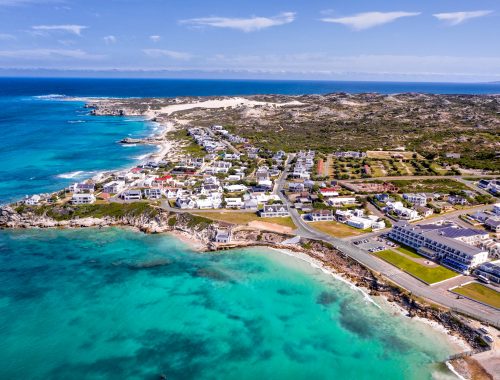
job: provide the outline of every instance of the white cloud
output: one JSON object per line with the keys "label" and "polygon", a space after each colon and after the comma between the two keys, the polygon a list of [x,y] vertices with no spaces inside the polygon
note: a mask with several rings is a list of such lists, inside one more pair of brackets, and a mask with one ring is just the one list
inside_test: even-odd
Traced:
{"label": "white cloud", "polygon": [[405,17],[417,16],[420,15],[420,12],[407,12],[400,11],[396,12],[369,12],[356,14],[356,15],[338,18],[324,18],[320,20],[331,23],[337,23],[345,25],[350,27],[356,30],[362,30],[370,28],[392,22],[400,18]]}
{"label": "white cloud", "polygon": [[55,59],[68,58],[90,60],[99,59],[104,57],[101,55],[96,55],[90,54],[80,49],[21,49],[19,50],[0,50],[0,58],[28,59]]}
{"label": "white cloud", "polygon": [[40,25],[34,26],[31,28],[37,32],[46,32],[57,31],[69,33],[81,36],[81,32],[89,27],[86,26],[66,24],[68,25]]}
{"label": "white cloud", "polygon": [[106,44],[113,44],[117,42],[117,38],[115,36],[111,35],[103,37],[103,39]]}
{"label": "white cloud", "polygon": [[153,35],[149,36],[149,38],[152,42],[156,42],[155,43],[160,41],[161,37],[162,36],[156,35]]}
{"label": "white cloud", "polygon": [[188,60],[192,58],[192,55],[188,53],[170,50],[160,49],[144,49],[143,52],[150,57],[155,58],[165,57],[178,60]]}
{"label": "white cloud", "polygon": [[[322,73],[348,76],[353,73],[362,73],[378,75],[397,76],[409,75],[430,77],[434,75],[451,78],[455,76],[478,76],[500,77],[500,57],[482,57],[478,56],[470,57],[459,56],[375,55],[355,55],[351,56],[333,55],[325,53],[304,53],[300,54],[238,55],[217,55],[210,57],[205,61],[199,59],[200,67],[213,70],[235,70],[259,72],[282,73],[292,72],[299,73]],[[365,79],[369,78],[368,74]]]}
{"label": "white cloud", "polygon": [[283,12],[276,16],[270,17],[261,17],[239,18],[214,17],[196,18],[179,21],[182,24],[186,24],[200,27],[207,26],[221,28],[227,28],[240,30],[246,32],[251,32],[260,30],[274,26],[284,25],[293,22],[295,19],[295,12]]}
{"label": "white cloud", "polygon": [[0,33],[0,41],[5,41],[14,40],[17,38],[13,35],[4,33]]}
{"label": "white cloud", "polygon": [[441,13],[433,14],[434,17],[441,21],[447,22],[450,25],[454,26],[462,23],[470,19],[475,18],[482,17],[488,15],[492,13],[492,11],[486,10],[481,10],[477,11],[469,11],[459,12]]}

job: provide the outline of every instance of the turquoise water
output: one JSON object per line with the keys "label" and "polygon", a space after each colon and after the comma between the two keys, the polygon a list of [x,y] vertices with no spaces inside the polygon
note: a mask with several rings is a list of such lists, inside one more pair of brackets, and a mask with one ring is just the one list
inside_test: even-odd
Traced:
{"label": "turquoise water", "polygon": [[146,136],[152,133],[155,125],[134,117],[96,117],[89,115],[89,110],[83,108],[84,102],[70,102],[43,98],[23,96],[0,96],[0,131],[2,135],[0,142],[0,179],[0,204],[4,204],[31,194],[56,191],[76,181],[88,178],[98,171],[133,166],[137,158],[155,150],[149,146],[140,146],[124,147],[117,142],[126,136],[139,137]]}
{"label": "turquoise water", "polygon": [[393,315],[371,303],[358,291],[299,260],[277,252],[261,248],[202,254],[193,252],[177,239],[162,235],[147,235],[123,229],[56,230],[0,231],[0,379],[158,379],[162,373],[169,379],[416,379],[445,378],[449,375],[439,362],[452,352],[442,335],[417,322]]}

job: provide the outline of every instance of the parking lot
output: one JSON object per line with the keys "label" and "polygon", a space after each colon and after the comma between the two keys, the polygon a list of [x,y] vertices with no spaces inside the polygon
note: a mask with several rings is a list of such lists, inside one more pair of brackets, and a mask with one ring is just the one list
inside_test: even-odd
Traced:
{"label": "parking lot", "polygon": [[386,239],[381,236],[377,236],[379,237],[365,238],[361,237],[352,241],[352,243],[360,248],[369,252],[377,252],[392,248],[398,247],[398,245],[391,241]]}

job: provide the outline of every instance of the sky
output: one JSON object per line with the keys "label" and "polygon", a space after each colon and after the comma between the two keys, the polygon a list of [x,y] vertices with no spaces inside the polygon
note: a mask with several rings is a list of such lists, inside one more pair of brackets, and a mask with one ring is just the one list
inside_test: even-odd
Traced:
{"label": "sky", "polygon": [[182,0],[0,0],[0,75],[23,75],[66,76],[79,75],[96,76],[233,78],[368,80],[433,81],[465,82],[474,81],[500,81],[500,1],[495,0]]}

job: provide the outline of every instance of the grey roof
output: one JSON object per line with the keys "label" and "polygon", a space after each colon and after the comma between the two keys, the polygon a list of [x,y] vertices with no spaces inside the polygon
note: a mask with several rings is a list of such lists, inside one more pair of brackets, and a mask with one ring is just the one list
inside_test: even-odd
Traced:
{"label": "grey roof", "polygon": [[427,234],[426,237],[438,243],[440,243],[450,248],[454,249],[471,256],[475,255],[479,253],[484,252],[484,250],[475,247],[458,240],[450,238],[440,235],[438,231],[432,231]]}
{"label": "grey roof", "polygon": [[454,238],[467,237],[479,235],[482,235],[489,234],[485,231],[476,229],[466,228],[458,228],[448,227],[440,230],[440,233],[447,237]]}
{"label": "grey roof", "polygon": [[491,273],[496,275],[499,276],[500,276],[500,260],[496,260],[498,261],[484,263],[479,266],[479,269],[485,272]]}
{"label": "grey roof", "polygon": [[485,223],[486,224],[489,226],[494,227],[500,226],[500,219],[492,218],[490,218],[486,220]]}
{"label": "grey roof", "polygon": [[[411,225],[405,222],[401,223],[396,223],[397,226],[413,231],[414,233],[422,235],[431,240],[444,245],[453,249],[459,250],[461,252],[472,256],[479,253],[484,252],[484,250],[475,247],[456,239],[456,237],[465,236],[474,236],[472,235],[466,235],[471,232],[465,232],[465,235],[452,236],[456,232],[451,230],[461,230],[478,231],[471,229],[464,229],[452,228],[448,226],[442,226],[434,224],[418,225]],[[447,231],[447,233],[443,234],[443,231]]]}

